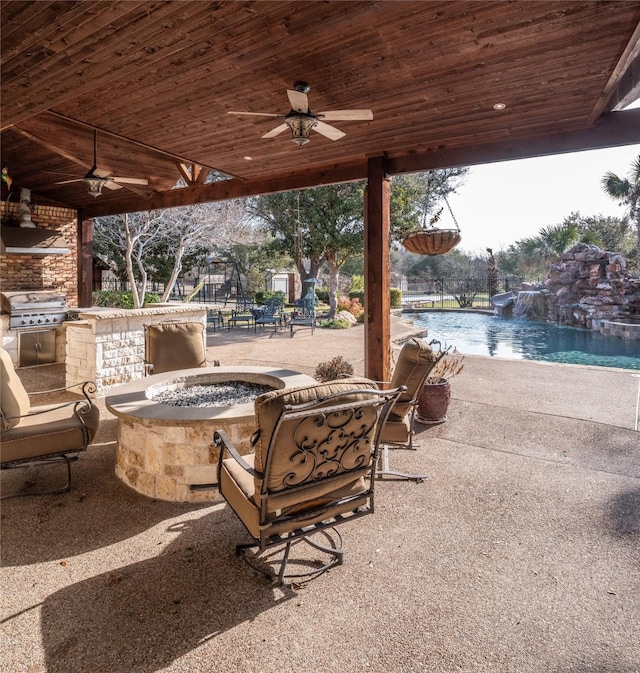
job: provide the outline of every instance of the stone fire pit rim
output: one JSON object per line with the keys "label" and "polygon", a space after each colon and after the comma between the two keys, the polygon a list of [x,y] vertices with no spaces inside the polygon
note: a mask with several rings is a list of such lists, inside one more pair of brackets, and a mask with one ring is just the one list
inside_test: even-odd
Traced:
{"label": "stone fire pit rim", "polygon": [[[115,387],[105,399],[107,409],[116,416],[120,418],[152,419],[157,422],[177,422],[231,418],[254,417],[254,402],[224,407],[186,407],[169,405],[147,398],[147,388],[169,386],[175,382],[187,379],[193,380],[193,384],[198,384],[200,379],[204,379],[208,382],[221,382],[229,380],[239,380],[273,385],[274,389],[289,388],[317,383],[312,377],[287,369],[251,366],[222,366],[216,367],[196,368],[162,373],[135,380]],[[234,379],[233,375],[242,378]]]}

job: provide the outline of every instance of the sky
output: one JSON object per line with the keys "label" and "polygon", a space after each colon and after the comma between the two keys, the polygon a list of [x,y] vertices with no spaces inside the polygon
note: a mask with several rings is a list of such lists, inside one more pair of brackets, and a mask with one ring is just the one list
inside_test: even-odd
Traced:
{"label": "sky", "polygon": [[[511,243],[537,234],[541,228],[560,224],[574,211],[584,216],[599,215],[622,217],[625,208],[605,194],[600,183],[604,174],[611,171],[622,177],[627,177],[634,159],[640,155],[640,144],[614,148],[489,164],[471,167],[465,181],[448,200],[460,228],[462,240],[457,249],[469,252],[484,253],[487,247],[493,248],[494,252],[508,247]],[[445,208],[438,226],[451,227],[453,223]]]}

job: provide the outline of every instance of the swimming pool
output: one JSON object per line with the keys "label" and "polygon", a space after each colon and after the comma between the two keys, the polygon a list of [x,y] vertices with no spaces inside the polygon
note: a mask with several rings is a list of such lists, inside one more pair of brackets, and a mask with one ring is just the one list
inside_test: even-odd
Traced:
{"label": "swimming pool", "polygon": [[640,342],[636,340],[606,337],[597,332],[527,320],[464,312],[437,311],[433,312],[413,313],[411,317],[415,325],[429,330],[427,340],[437,339],[444,343],[454,346],[463,354],[483,355],[511,359],[520,359],[621,368],[640,370]]}

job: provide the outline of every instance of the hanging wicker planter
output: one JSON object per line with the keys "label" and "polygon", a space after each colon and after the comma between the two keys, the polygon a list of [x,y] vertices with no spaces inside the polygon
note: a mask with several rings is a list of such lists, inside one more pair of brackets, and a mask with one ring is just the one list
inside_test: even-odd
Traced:
{"label": "hanging wicker planter", "polygon": [[402,245],[410,252],[417,254],[431,256],[443,254],[454,248],[461,240],[460,231],[455,229],[429,229],[410,233],[402,242]]}
{"label": "hanging wicker planter", "polygon": [[[432,256],[443,254],[453,249],[461,240],[460,228],[446,196],[445,195],[444,200],[454,222],[456,229],[437,229],[432,226],[424,229],[415,231],[408,234],[402,242],[402,245],[410,252],[421,255]],[[439,219],[440,212],[431,220],[431,225]]]}

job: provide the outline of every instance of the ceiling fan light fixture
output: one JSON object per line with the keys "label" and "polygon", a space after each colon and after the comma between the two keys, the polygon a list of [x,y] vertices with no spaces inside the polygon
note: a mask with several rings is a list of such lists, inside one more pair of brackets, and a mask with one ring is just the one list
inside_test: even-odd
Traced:
{"label": "ceiling fan light fixture", "polygon": [[297,114],[296,114],[285,117],[285,122],[292,132],[292,141],[300,147],[310,141],[310,131],[317,123],[317,119],[309,115]]}
{"label": "ceiling fan light fixture", "polygon": [[84,181],[88,189],[88,193],[95,198],[101,195],[103,186],[106,181],[102,178],[93,175],[84,177]]}

